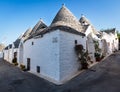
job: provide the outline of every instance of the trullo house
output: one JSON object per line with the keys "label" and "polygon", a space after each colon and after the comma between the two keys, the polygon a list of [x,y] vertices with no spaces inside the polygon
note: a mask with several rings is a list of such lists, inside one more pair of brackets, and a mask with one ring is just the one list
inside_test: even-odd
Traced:
{"label": "trullo house", "polygon": [[76,43],[77,44],[81,44],[86,50],[86,37],[84,33],[81,33],[84,31],[80,23],[72,13],[63,5],[56,15],[51,24],[49,27],[45,26],[45,25],[42,21],[40,25],[39,24],[39,29],[38,31],[36,27],[34,31],[31,35],[23,44],[22,49],[24,53],[23,56],[23,64],[25,64],[26,68],[31,71],[31,72],[48,80],[57,84],[61,84],[70,79],[76,74],[78,73],[79,64],[77,61],[78,59],[74,49]]}
{"label": "trullo house", "polygon": [[95,45],[95,41],[96,41],[100,42],[98,43],[101,44],[101,39],[98,37],[99,33],[87,18],[83,15],[82,15],[79,21],[81,24],[84,30],[83,29],[83,33],[86,35],[87,38],[86,43],[86,49],[88,52],[89,58],[90,56],[90,61],[94,62],[95,60],[95,55],[94,55],[96,52]]}

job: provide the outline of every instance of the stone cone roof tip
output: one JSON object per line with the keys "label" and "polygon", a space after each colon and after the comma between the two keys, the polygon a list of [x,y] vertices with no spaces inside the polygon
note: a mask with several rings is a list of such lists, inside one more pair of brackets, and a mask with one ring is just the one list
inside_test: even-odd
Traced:
{"label": "stone cone roof tip", "polygon": [[68,9],[63,5],[62,7],[58,12],[52,22],[50,26],[52,27],[59,26],[65,26],[70,27],[80,32],[82,32],[82,28],[80,23],[77,19],[72,13],[72,11],[71,13],[69,9]]}
{"label": "stone cone roof tip", "polygon": [[79,20],[80,23],[86,22],[88,25],[91,24],[89,20],[82,14],[80,19]]}

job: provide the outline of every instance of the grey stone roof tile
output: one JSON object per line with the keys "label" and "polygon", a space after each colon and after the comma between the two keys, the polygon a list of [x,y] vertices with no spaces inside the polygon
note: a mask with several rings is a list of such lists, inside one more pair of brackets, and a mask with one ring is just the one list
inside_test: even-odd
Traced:
{"label": "grey stone roof tile", "polygon": [[[50,26],[48,27],[38,29],[40,30],[36,32],[34,30],[35,34],[31,35],[28,39],[30,39],[39,35],[43,35],[52,31],[54,31],[58,29],[62,31],[64,31],[79,35],[84,36],[86,35],[83,33],[82,33],[84,29],[83,28],[80,23],[78,19],[77,21],[77,18],[64,6],[62,6],[62,7],[58,12],[52,22]],[[35,25],[37,25],[40,23],[38,22],[39,23]],[[33,30],[35,28],[34,26]]]}
{"label": "grey stone roof tile", "polygon": [[83,30],[81,25],[75,16],[64,6],[62,6],[62,7],[58,12],[52,22],[50,26],[52,27],[59,26],[67,26],[72,28],[80,32],[84,31]]}
{"label": "grey stone roof tile", "polygon": [[21,39],[18,38],[14,43],[13,41],[14,47],[14,48],[18,48],[20,43]]}
{"label": "grey stone roof tile", "polygon": [[66,26],[62,26],[64,25],[60,26],[56,26],[47,28],[42,31],[38,34],[35,36],[40,35],[42,35],[49,32],[54,31],[58,29],[62,31],[64,31],[75,34],[83,36],[85,36],[85,34],[81,32],[77,31],[74,29],[70,27]]}
{"label": "grey stone roof tile", "polygon": [[31,34],[32,35],[37,33],[37,31],[42,31],[40,30],[47,27],[47,26],[41,19],[40,20],[33,28]]}

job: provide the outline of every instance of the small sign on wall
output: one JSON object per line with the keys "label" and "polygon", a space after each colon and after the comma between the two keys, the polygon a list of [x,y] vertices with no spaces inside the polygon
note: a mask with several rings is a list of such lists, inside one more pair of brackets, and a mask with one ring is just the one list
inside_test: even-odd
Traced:
{"label": "small sign on wall", "polygon": [[57,43],[58,42],[58,38],[57,37],[53,37],[52,41],[53,43]]}

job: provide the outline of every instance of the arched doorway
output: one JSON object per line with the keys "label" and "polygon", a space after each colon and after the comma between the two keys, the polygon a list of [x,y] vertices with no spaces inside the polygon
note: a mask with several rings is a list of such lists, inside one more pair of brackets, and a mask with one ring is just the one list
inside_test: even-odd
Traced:
{"label": "arched doorway", "polygon": [[23,62],[23,53],[24,55],[23,50],[23,43],[21,43],[19,49],[19,63],[22,64]]}

